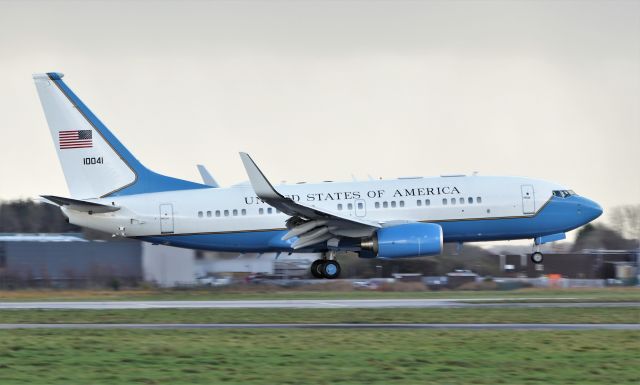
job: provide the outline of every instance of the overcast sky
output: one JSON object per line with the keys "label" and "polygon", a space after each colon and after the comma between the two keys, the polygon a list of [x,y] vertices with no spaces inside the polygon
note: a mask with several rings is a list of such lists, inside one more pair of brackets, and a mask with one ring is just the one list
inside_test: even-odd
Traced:
{"label": "overcast sky", "polygon": [[0,199],[35,197],[40,194],[68,194],[31,77],[34,72],[61,71],[67,83],[140,160],[154,171],[197,181],[196,163],[204,163],[223,186],[247,180],[237,151],[248,151],[273,181],[312,181],[375,177],[395,177],[478,171],[487,175],[521,175],[560,182],[609,208],[619,204],[640,203],[640,1],[386,2],[382,1],[138,2],[48,2],[0,2],[0,68],[3,79],[0,89]]}

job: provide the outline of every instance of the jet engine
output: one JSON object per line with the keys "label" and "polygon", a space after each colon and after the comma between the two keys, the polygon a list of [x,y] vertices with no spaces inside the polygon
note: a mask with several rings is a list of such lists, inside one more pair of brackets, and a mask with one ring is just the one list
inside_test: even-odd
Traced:
{"label": "jet engine", "polygon": [[443,243],[442,227],[432,223],[408,223],[383,228],[376,231],[371,237],[363,239],[360,245],[365,254],[370,253],[375,257],[380,258],[400,258],[436,255],[442,253]]}

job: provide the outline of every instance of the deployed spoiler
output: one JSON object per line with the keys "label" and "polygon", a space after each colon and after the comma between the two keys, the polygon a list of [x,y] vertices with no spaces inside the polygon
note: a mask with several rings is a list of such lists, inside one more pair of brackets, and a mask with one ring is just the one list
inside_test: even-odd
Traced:
{"label": "deployed spoiler", "polygon": [[69,209],[82,212],[86,212],[90,214],[95,213],[103,213],[112,212],[120,210],[120,206],[113,206],[107,205],[86,201],[75,199],[56,196],[48,195],[42,195],[41,197],[61,207],[65,206]]}

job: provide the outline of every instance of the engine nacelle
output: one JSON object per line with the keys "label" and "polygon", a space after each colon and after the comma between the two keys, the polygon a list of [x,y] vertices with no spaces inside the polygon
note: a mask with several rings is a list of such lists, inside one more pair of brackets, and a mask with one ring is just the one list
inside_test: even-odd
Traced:
{"label": "engine nacelle", "polygon": [[380,229],[370,238],[363,240],[361,244],[362,250],[371,252],[375,257],[382,258],[400,258],[436,255],[442,253],[443,243],[442,227],[432,223],[408,223]]}

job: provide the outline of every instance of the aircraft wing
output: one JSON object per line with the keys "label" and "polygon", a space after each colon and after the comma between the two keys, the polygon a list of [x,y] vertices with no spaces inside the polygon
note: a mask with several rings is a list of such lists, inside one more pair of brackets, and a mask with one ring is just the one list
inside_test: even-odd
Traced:
{"label": "aircraft wing", "polygon": [[381,227],[380,223],[360,218],[356,218],[342,215],[329,210],[297,202],[279,193],[271,184],[248,154],[241,151],[240,155],[254,191],[258,197],[271,206],[291,216],[287,224],[290,231],[283,237],[283,241],[293,237],[299,237],[293,245],[293,249],[297,249],[312,245],[342,236],[368,236]]}

